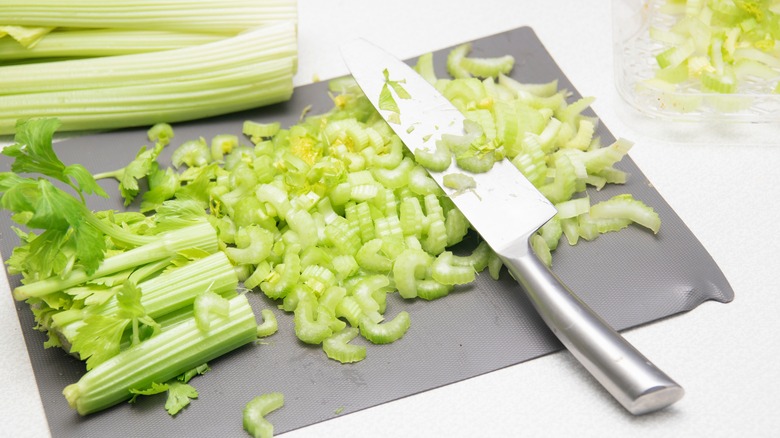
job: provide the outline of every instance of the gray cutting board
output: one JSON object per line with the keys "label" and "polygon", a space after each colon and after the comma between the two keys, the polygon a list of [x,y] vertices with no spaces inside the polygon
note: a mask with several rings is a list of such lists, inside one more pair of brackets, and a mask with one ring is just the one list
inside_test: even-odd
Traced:
{"label": "gray cutting board", "polygon": [[[291,315],[276,311],[281,331],[262,344],[247,346],[210,363],[213,371],[190,382],[200,391],[200,398],[173,419],[163,410],[165,395],[144,398],[134,405],[124,403],[103,412],[83,418],[69,408],[61,392],[66,385],[76,381],[84,373],[83,365],[58,349],[43,350],[44,335],[32,330],[33,319],[26,306],[19,304],[19,316],[51,431],[55,437],[156,436],[242,436],[241,411],[247,401],[260,394],[277,390],[285,394],[286,404],[272,416],[276,431],[280,433],[516,364],[562,349],[515,284],[505,273],[497,283],[484,273],[473,283],[436,302],[401,301],[396,294],[389,298],[387,316],[406,310],[411,314],[412,326],[403,339],[387,346],[368,346],[368,359],[356,364],[342,365],[326,358],[320,348],[302,344],[294,337]],[[619,331],[690,310],[706,300],[730,302],[734,293],[712,258],[629,158],[620,165],[632,175],[629,184],[588,193],[595,202],[627,191],[655,208],[662,218],[661,231],[656,235],[635,227],[571,247],[563,241],[554,255],[554,271],[585,301]],[[312,114],[331,108],[325,82],[298,88],[291,101],[271,107],[199,121],[174,125],[176,137],[167,154],[184,140],[224,133],[240,134],[243,120],[296,122],[305,106],[312,105]],[[579,96],[532,31],[526,27],[474,41],[474,56],[514,55],[518,62],[512,76],[524,82],[546,82],[558,77],[560,85]],[[125,166],[145,142],[145,128],[97,134],[56,143],[57,152],[66,164],[80,162],[95,173]],[[7,213],[0,218],[0,251],[7,258],[16,242]],[[249,298],[257,310],[277,304],[256,293]],[[444,75],[446,49],[436,53],[437,74]],[[93,209],[122,208],[117,196],[115,202],[94,202]],[[598,131],[606,144],[614,138],[603,125]],[[116,193],[116,182],[106,180],[102,186],[112,194]],[[9,160],[0,160],[0,171],[9,170]],[[18,284],[18,278],[10,278],[12,287]]]}

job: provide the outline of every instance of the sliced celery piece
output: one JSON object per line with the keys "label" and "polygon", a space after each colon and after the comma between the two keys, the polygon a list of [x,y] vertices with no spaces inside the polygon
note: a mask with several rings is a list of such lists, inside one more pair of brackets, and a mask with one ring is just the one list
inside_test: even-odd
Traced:
{"label": "sliced celery piece", "polygon": [[256,397],[247,403],[243,411],[243,428],[255,438],[271,438],[274,434],[274,429],[273,424],[268,421],[265,416],[274,411],[284,406],[284,397],[282,393],[276,392],[272,392]]}

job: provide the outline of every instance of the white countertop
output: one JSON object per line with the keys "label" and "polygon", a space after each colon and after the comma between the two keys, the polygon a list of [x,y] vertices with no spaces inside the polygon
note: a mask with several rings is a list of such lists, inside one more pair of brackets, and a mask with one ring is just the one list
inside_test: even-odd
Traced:
{"label": "white countertop", "polygon": [[[654,123],[635,113],[620,100],[613,82],[610,1],[451,0],[337,1],[299,0],[299,69],[296,86],[347,74],[338,52],[338,45],[356,36],[364,37],[403,58],[527,25],[532,26],[545,46],[581,94],[597,97],[593,108],[613,134],[636,142],[630,156],[713,256],[735,290],[736,299],[730,304],[707,302],[690,312],[623,333],[629,341],[686,388],[686,396],[670,409],[640,417],[631,417],[565,351],[287,433],[284,437],[337,436],[343,437],[518,436],[744,436],[755,437],[775,435],[780,428],[780,340],[780,286],[779,233],[774,227],[780,217],[780,124],[709,126]],[[49,432],[16,314],[7,284],[0,284],[4,296],[0,300],[0,436],[45,437]]]}

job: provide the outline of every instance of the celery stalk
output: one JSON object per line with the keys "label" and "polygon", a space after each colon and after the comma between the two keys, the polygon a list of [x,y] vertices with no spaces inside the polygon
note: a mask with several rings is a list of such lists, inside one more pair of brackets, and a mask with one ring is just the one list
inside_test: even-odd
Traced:
{"label": "celery stalk", "polygon": [[79,381],[66,387],[63,392],[70,406],[83,415],[98,411],[128,399],[132,396],[131,389],[141,389],[149,387],[153,382],[165,382],[197,366],[253,341],[256,337],[256,321],[251,307],[245,296],[238,296],[230,300],[229,316],[225,318],[213,317],[208,332],[199,329],[194,317],[114,356],[86,373]]}
{"label": "celery stalk", "polygon": [[10,0],[0,0],[0,16],[5,24],[33,26],[68,27],[79,28],[124,28],[128,29],[151,28],[162,30],[171,30],[222,33],[237,33],[246,29],[282,20],[295,20],[297,16],[296,3],[288,0],[267,0],[259,2],[252,0],[178,0],[162,2],[155,0],[121,0],[109,2],[98,0],[77,0],[65,2],[54,0],[32,0],[21,2]]}
{"label": "celery stalk", "polygon": [[215,230],[208,222],[173,231],[157,236],[157,240],[147,244],[114,256],[106,258],[94,274],[88,275],[84,270],[78,269],[73,271],[65,278],[53,277],[20,286],[14,289],[13,294],[17,300],[22,300],[32,297],[40,297],[87,281],[93,278],[98,278],[112,273],[176,255],[180,251],[192,248],[199,248],[211,253],[217,252],[217,242]]}
{"label": "celery stalk", "polygon": [[95,29],[54,31],[41,38],[34,46],[26,48],[8,38],[0,38],[0,58],[4,61],[14,61],[26,59],[55,58],[75,58],[123,55],[175,49],[209,43],[222,39],[223,35],[191,32],[182,32],[151,30]]}
{"label": "celery stalk", "polygon": [[[234,269],[223,253],[219,252],[174,270],[162,274],[138,285],[142,292],[141,304],[151,318],[156,318],[166,315],[186,306],[191,306],[198,295],[206,289],[222,295],[234,292],[238,285],[238,280]],[[96,308],[72,309],[57,313],[52,318],[54,328],[72,342],[72,338],[80,326],[85,325],[84,317],[92,315],[97,315],[111,316],[117,312],[118,306],[115,298]]]}
{"label": "celery stalk", "polygon": [[296,67],[296,39],[294,22],[280,22],[255,29],[236,36],[190,47],[156,52],[29,64],[0,66],[0,74],[4,79],[0,85],[0,135],[14,132],[16,119],[54,116],[60,118],[63,130],[106,129],[128,126],[150,125],[161,122],[172,122],[223,114],[290,99],[292,91],[292,76]]}

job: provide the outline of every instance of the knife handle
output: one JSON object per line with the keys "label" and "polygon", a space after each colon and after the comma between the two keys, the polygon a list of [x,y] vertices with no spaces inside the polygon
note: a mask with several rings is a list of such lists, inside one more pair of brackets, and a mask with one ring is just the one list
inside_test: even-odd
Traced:
{"label": "knife handle", "polygon": [[515,279],[520,283],[533,305],[544,321],[563,344],[573,355],[621,405],[634,415],[640,415],[664,408],[678,401],[684,394],[684,389],[652,363],[576,296],[535,254],[526,240],[524,245],[517,245],[499,255]]}

